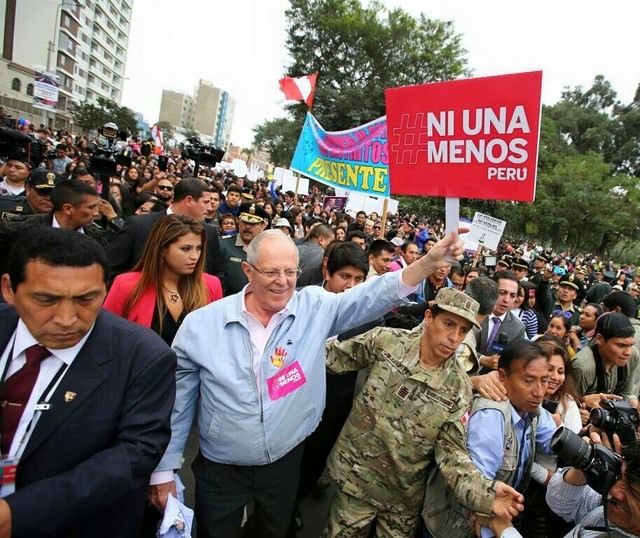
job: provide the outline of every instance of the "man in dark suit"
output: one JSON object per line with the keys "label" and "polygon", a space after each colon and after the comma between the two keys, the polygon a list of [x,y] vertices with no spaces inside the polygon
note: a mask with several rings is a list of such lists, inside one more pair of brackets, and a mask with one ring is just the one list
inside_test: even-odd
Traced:
{"label": "man in dark suit", "polygon": [[477,352],[479,356],[479,361],[483,372],[497,370],[501,351],[509,342],[525,338],[525,327],[521,320],[511,312],[518,294],[518,281],[513,272],[506,270],[494,272],[493,279],[498,285],[499,297],[493,312],[481,324],[481,330],[477,340]]}
{"label": "man in dark suit", "polygon": [[22,215],[0,220],[0,274],[5,273],[4,269],[14,244],[18,243],[22,234],[29,229],[36,227],[58,227],[75,231],[80,231],[100,244],[105,249],[107,245],[107,237],[104,230],[94,223],[99,216],[99,207],[100,199],[98,193],[91,187],[77,180],[69,180],[58,183],[51,192],[50,197],[53,208],[50,213],[35,215]]}
{"label": "man in dark suit", "polygon": [[109,269],[109,279],[113,280],[117,275],[131,270],[139,260],[143,252],[148,237],[157,220],[168,213],[187,215],[204,224],[207,236],[205,272],[223,279],[224,263],[220,252],[219,235],[217,227],[203,223],[207,212],[211,210],[211,193],[206,183],[200,179],[189,178],[181,180],[175,187],[173,203],[166,212],[162,211],[132,217],[110,243],[107,249],[107,254]]}
{"label": "man in dark suit", "polygon": [[0,538],[15,536],[112,538],[137,536],[145,505],[150,474],[160,459],[170,439],[170,417],[175,395],[175,354],[155,333],[100,309],[106,293],[106,260],[102,248],[83,234],[52,228],[29,229],[10,259],[8,274],[2,275],[1,290],[8,305],[0,305],[0,357],[2,416],[0,447],[7,459],[0,461],[5,479],[11,473],[7,461],[18,462],[14,481],[3,482],[0,489]]}

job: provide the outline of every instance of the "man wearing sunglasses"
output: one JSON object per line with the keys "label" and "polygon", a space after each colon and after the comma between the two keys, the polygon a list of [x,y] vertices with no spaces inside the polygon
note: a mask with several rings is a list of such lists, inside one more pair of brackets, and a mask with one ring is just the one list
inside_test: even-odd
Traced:
{"label": "man wearing sunglasses", "polygon": [[155,188],[155,196],[168,206],[172,204],[174,193],[174,187],[170,180],[165,178],[158,181],[158,183]]}
{"label": "man wearing sunglasses", "polygon": [[561,314],[570,320],[572,326],[578,325],[580,315],[581,311],[574,303],[577,297],[580,286],[580,280],[572,273],[567,273],[560,278],[556,295],[556,299],[549,313],[549,317]]}

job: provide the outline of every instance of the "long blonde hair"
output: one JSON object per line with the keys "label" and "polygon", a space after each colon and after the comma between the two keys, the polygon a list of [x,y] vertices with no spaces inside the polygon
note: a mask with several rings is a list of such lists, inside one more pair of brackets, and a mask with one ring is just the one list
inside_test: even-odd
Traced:
{"label": "long blonde hair", "polygon": [[141,277],[133,289],[131,294],[125,303],[123,315],[127,318],[132,309],[147,288],[151,286],[156,289],[156,305],[159,315],[159,330],[161,334],[163,322],[167,309],[163,293],[163,274],[164,254],[167,248],[189,232],[200,236],[202,245],[201,253],[193,273],[181,276],[178,285],[178,291],[182,299],[184,312],[188,313],[204,306],[211,300],[202,277],[206,258],[206,232],[203,225],[190,217],[183,215],[172,214],[161,217],[155,224],[147,240],[142,256],[132,270],[141,272]]}

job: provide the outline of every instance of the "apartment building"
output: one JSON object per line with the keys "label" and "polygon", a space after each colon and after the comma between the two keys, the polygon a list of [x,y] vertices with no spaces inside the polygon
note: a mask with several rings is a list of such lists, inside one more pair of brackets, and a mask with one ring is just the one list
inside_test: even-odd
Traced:
{"label": "apartment building", "polygon": [[133,0],[4,0],[5,8],[0,7],[0,34],[3,61],[6,70],[12,72],[11,79],[0,78],[0,103],[10,111],[20,108],[15,116],[41,118],[43,113],[37,109],[29,110],[28,104],[32,101],[28,91],[32,91],[33,75],[36,69],[47,68],[57,74],[60,82],[57,112],[48,114],[49,126],[56,128],[68,127],[70,122],[69,106],[73,102],[96,102],[100,96],[121,103]]}

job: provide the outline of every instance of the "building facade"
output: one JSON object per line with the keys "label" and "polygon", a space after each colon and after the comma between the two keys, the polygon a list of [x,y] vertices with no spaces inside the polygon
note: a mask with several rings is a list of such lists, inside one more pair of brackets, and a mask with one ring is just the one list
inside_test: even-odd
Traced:
{"label": "building facade", "polygon": [[229,144],[235,107],[235,100],[228,92],[216,87],[209,81],[201,79],[195,89],[192,96],[177,91],[163,90],[159,120],[169,122],[172,126],[187,129],[192,129],[207,137],[211,137],[215,145],[226,148]]}
{"label": "building facade", "polygon": [[[96,103],[99,97],[121,103],[133,4],[133,0],[65,0],[52,1],[31,0],[4,0],[0,5],[0,27],[3,59],[10,65],[19,65],[29,73],[41,68],[57,74],[60,83],[57,112],[45,115],[37,109],[31,111],[33,116],[46,118],[48,126],[57,129],[70,127],[69,105],[74,102]],[[3,79],[0,90],[3,97],[14,81]],[[26,75],[20,81],[24,88],[34,80]],[[30,100],[25,90],[24,101]],[[16,107],[6,106],[9,111]],[[28,114],[23,110],[22,118]]]}

